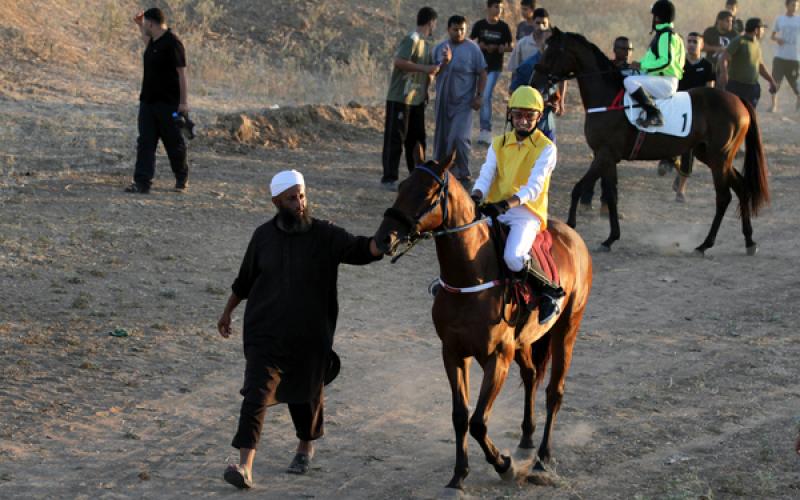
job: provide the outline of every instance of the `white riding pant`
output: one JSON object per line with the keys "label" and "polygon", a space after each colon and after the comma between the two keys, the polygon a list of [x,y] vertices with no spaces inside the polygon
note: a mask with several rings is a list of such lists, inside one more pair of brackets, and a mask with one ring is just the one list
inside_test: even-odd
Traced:
{"label": "white riding pant", "polygon": [[676,93],[678,88],[678,79],[674,77],[670,76],[638,75],[632,75],[624,78],[624,87],[629,94],[632,94],[640,88],[644,88],[647,93],[654,99],[662,99],[670,97]]}
{"label": "white riding pant", "polygon": [[499,221],[509,226],[510,228],[504,252],[504,260],[507,266],[511,271],[516,272],[521,271],[525,266],[526,261],[530,259],[530,253],[532,246],[541,227],[541,220],[527,208],[523,206],[519,206],[511,209],[498,217]]}

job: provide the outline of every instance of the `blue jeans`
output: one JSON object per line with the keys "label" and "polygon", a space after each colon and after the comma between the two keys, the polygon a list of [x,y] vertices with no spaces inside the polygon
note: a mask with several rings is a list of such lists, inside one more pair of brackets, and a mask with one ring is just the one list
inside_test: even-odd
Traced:
{"label": "blue jeans", "polygon": [[482,95],[482,101],[480,111],[480,129],[483,130],[491,131],[492,109],[492,98],[494,89],[501,74],[501,71],[493,71],[488,73],[487,78],[487,82]]}

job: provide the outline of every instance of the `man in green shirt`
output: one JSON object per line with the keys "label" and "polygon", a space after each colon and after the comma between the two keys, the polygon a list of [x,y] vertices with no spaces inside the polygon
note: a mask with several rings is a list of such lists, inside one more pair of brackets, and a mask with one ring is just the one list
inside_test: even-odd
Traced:
{"label": "man in green shirt", "polygon": [[432,63],[430,38],[435,30],[438,15],[435,10],[429,7],[424,7],[417,13],[417,29],[403,38],[396,49],[387,97],[383,152],[382,157],[383,172],[381,183],[384,188],[391,191],[396,190],[400,157],[405,146],[406,161],[409,172],[414,168],[413,150],[418,143],[424,150],[426,143],[424,109],[427,102],[429,82],[439,72],[439,66]]}
{"label": "man in green shirt", "polygon": [[773,94],[777,91],[777,84],[763,62],[760,41],[764,34],[766,26],[759,18],[749,18],[745,25],[745,34],[732,40],[723,54],[721,62],[720,79],[721,87],[748,102],[755,108],[759,100],[761,91],[758,79],[759,75],[770,83],[769,92]]}
{"label": "man in green shirt", "polygon": [[624,80],[624,86],[626,90],[645,112],[645,116],[638,119],[637,124],[643,128],[658,127],[663,126],[663,117],[651,98],[661,99],[668,98],[676,93],[679,81],[682,77],[685,58],[685,51],[682,39],[674,30],[675,7],[669,0],[657,0],[651,10],[653,17],[653,28],[656,33],[645,55],[638,64],[641,74],[628,76]]}

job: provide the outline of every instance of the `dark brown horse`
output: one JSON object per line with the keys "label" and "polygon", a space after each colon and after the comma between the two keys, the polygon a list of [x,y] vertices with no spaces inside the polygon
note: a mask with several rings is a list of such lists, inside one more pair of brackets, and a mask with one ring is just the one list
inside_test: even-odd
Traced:
{"label": "dark brown horse", "polygon": [[[755,113],[752,107],[733,94],[710,88],[698,88],[690,91],[693,116],[691,131],[686,138],[647,133],[634,160],[657,160],[676,157],[691,149],[699,160],[708,165],[712,172],[716,196],[716,211],[711,228],[705,240],[694,250],[700,255],[713,246],[723,217],[732,197],[731,188],[739,199],[739,209],[748,255],[755,255],[758,246],[752,239],[751,219],[769,199],[766,162]],[[608,107],[623,88],[621,75],[600,49],[580,35],[562,32],[555,27],[534,76],[533,85],[543,91],[556,81],[577,78],[584,108]],[[611,187],[606,195],[611,229],[608,239],[602,243],[601,249],[610,250],[611,246],[620,236],[617,202],[617,165],[620,160],[630,158],[636,147],[638,130],[629,123],[622,110],[586,114],[584,130],[587,142],[594,153],[594,159],[588,171],[573,188],[567,224],[576,227],[576,209],[580,195],[600,177],[605,177]],[[733,160],[743,142],[746,147],[743,175],[733,168]]]}
{"label": "dark brown horse", "polygon": [[[503,456],[488,436],[487,427],[492,407],[506,379],[512,360],[517,360],[524,387],[524,414],[519,448],[533,454],[533,434],[535,429],[534,406],[536,390],[544,375],[548,362],[552,358],[551,378],[547,389],[547,419],[536,462],[528,480],[542,483],[552,477],[545,467],[551,456],[551,436],[557,413],[561,405],[573,348],[589,295],[592,281],[592,262],[584,242],[576,232],[557,220],[548,220],[548,230],[554,239],[552,252],[566,296],[561,314],[545,325],[539,326],[535,310],[512,325],[503,318],[514,318],[518,305],[504,305],[505,282],[500,264],[502,257],[497,255],[486,220],[476,222],[476,208],[465,189],[448,173],[455,156],[443,164],[432,161],[418,167],[400,184],[397,199],[387,212],[375,236],[378,246],[389,255],[395,255],[401,244],[412,244],[428,236],[434,236],[443,287],[436,295],[432,313],[435,328],[442,342],[443,360],[452,391],[453,405],[452,419],[456,436],[456,463],[454,475],[447,486],[449,492],[461,493],[468,472],[467,431],[479,442],[487,460],[504,479],[513,479],[516,473],[512,458]],[[469,368],[472,357],[476,359],[484,371],[478,402],[471,417],[468,412],[469,384]],[[455,289],[465,289],[482,284],[488,287],[480,291],[457,293]]]}

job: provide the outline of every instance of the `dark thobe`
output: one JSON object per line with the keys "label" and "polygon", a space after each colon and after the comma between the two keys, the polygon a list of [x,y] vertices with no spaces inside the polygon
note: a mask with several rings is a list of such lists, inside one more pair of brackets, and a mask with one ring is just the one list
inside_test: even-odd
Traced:
{"label": "dark thobe", "polygon": [[247,299],[244,320],[243,338],[246,363],[244,387],[241,392],[244,397],[238,430],[232,446],[239,448],[256,448],[267,406],[288,402],[299,438],[306,441],[322,436],[322,387],[332,354],[333,341],[338,312],[337,287],[338,266],[342,263],[361,265],[380,259],[370,252],[370,239],[353,235],[329,222],[314,219],[309,230],[301,233],[287,233],[279,229],[275,217],[254,232],[232,289],[237,298]]}

